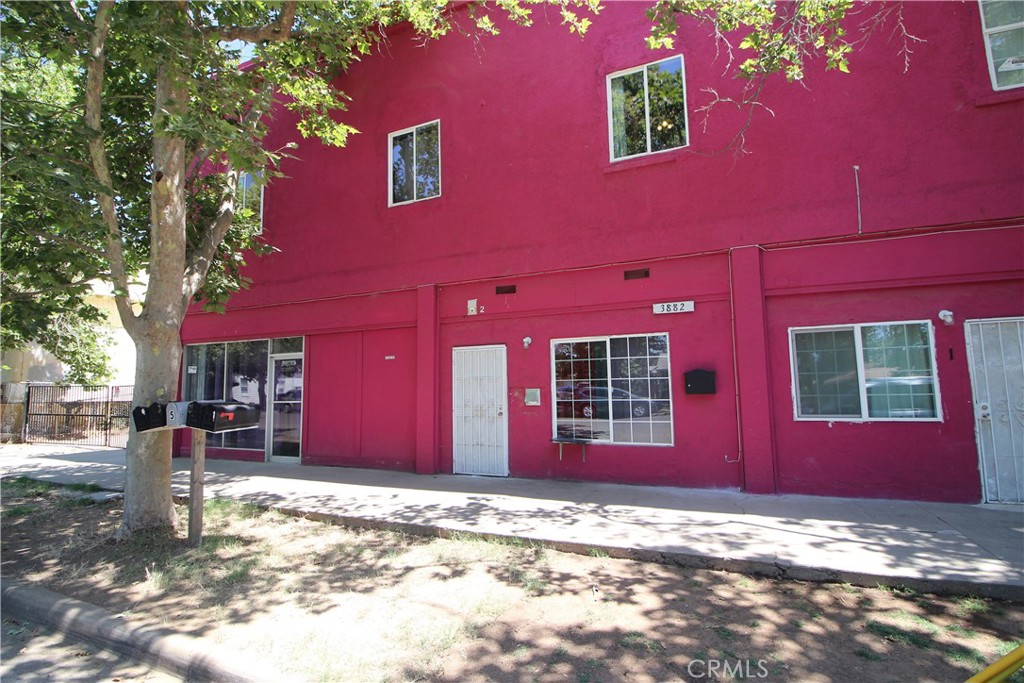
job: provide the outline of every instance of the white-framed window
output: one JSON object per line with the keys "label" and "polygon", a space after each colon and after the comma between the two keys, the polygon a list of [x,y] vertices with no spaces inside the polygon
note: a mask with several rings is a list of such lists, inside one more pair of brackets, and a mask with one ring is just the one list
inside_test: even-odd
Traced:
{"label": "white-framed window", "polygon": [[437,120],[389,134],[389,207],[441,196],[440,122]]}
{"label": "white-framed window", "polygon": [[552,359],[553,433],[554,437],[623,444],[671,445],[673,441],[671,378],[669,363],[669,338],[667,333],[551,340]]}
{"label": "white-framed window", "polygon": [[1019,0],[979,0],[979,4],[992,85],[995,90],[1005,90],[1024,86],[1024,3]]}
{"label": "white-framed window", "polygon": [[934,349],[934,332],[930,321],[902,321],[834,326],[793,328],[789,329],[795,419],[801,420],[942,421],[941,407]]}
{"label": "white-framed window", "polygon": [[609,148],[612,161],[688,146],[688,118],[686,104],[684,61],[681,55],[610,74],[607,78],[607,93],[609,113]]}
{"label": "white-framed window", "polygon": [[254,226],[256,234],[263,234],[263,215],[265,186],[262,181],[262,173],[241,172],[239,177],[236,195],[236,215],[238,220]]}

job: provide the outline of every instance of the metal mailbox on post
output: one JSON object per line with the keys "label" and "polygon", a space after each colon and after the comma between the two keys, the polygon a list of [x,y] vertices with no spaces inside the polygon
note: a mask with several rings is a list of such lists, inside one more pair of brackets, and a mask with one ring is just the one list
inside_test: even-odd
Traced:
{"label": "metal mailbox on post", "polygon": [[192,449],[189,506],[189,544],[194,547],[201,543],[205,461],[206,433],[222,433],[259,427],[260,407],[246,404],[211,401],[182,402],[160,403],[155,402],[148,406],[137,406],[132,412],[137,433],[141,432],[189,427],[192,431]]}
{"label": "metal mailbox on post", "polygon": [[220,433],[253,428],[259,426],[259,407],[246,404],[217,402],[209,401],[194,401],[189,404],[185,424],[190,427],[213,433]]}

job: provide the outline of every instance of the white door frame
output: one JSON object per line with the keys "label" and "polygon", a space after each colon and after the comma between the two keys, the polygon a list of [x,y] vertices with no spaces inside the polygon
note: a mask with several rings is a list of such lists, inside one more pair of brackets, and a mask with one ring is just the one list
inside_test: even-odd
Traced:
{"label": "white door frame", "polygon": [[[1016,463],[1013,468],[1014,475],[1009,487],[1015,491],[1002,492],[999,472],[994,459],[995,453],[989,454],[991,462],[987,462],[985,448],[986,433],[991,435],[993,450],[995,446],[996,420],[993,413],[1001,412],[998,406],[992,406],[992,399],[1000,394],[989,389],[989,379],[984,369],[975,367],[974,343],[981,343],[981,335],[972,340],[972,327],[986,324],[1013,323],[1018,324],[1018,331],[1024,321],[1024,317],[1000,317],[985,319],[970,319],[964,321],[964,327],[971,387],[975,434],[983,498],[984,502],[1007,503],[1024,503],[1024,472]],[[1004,372],[1002,392],[1006,397],[1009,422],[1010,447],[1013,452],[1011,458],[1024,448],[1024,444],[1014,437],[1013,423],[1015,410],[1024,415],[1024,396],[1020,405],[1013,404],[1014,396],[1010,396],[1011,389]],[[1000,338],[1001,360],[1006,358]],[[1018,338],[1023,354],[1024,350],[1024,339]]]}
{"label": "white door frame", "polygon": [[[471,346],[453,347],[452,356],[452,437],[453,473],[492,476],[509,476],[508,403],[507,350],[504,344]],[[499,447],[503,452],[498,452],[498,461],[492,471],[481,471],[489,468],[474,468],[472,463],[463,462],[465,457],[459,454],[460,418],[460,390],[458,374],[458,353],[470,351],[500,351],[500,363],[501,369],[499,385],[494,396],[488,397],[496,400],[496,404],[485,403],[480,409],[496,412],[490,418],[501,417],[498,433],[492,433],[492,441],[499,439],[500,443],[474,444],[486,447]]]}

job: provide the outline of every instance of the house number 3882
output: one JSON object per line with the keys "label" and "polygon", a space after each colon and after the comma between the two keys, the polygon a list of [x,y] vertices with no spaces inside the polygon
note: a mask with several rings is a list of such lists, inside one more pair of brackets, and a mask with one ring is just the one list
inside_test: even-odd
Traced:
{"label": "house number 3882", "polygon": [[686,313],[694,311],[694,301],[678,301],[676,302],[669,302],[657,303],[653,305],[653,314]]}

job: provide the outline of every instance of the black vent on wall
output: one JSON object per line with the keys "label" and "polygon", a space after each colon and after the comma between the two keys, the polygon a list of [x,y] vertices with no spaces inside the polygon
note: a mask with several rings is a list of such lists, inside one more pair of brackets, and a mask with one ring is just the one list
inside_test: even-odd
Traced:
{"label": "black vent on wall", "polygon": [[624,271],[624,280],[646,279],[650,277],[650,268],[643,268],[641,269],[637,269]]}
{"label": "black vent on wall", "polygon": [[504,294],[515,294],[517,290],[516,285],[503,285],[495,287],[495,293],[499,295]]}

